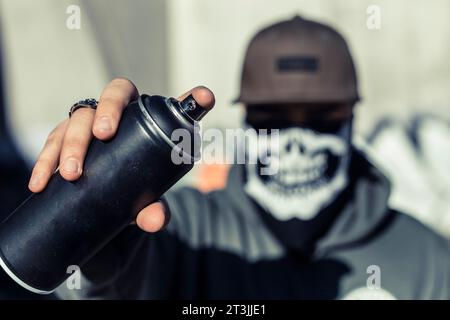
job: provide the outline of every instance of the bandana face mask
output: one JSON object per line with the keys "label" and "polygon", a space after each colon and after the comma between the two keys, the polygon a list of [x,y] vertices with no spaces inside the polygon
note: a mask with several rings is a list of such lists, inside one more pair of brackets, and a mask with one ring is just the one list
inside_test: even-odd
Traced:
{"label": "bandana face mask", "polygon": [[[258,155],[249,155],[258,157],[258,164],[246,164],[247,181],[244,188],[246,193],[251,197],[262,207],[277,219],[283,221],[295,218],[303,220],[309,220],[313,218],[325,207],[332,203],[343,189],[348,185],[348,171],[350,152],[351,121],[349,120],[342,125],[335,133],[322,133],[309,129],[296,127],[279,129],[279,144],[266,144],[262,153],[260,139]],[[261,174],[263,167],[269,167],[266,171],[275,173],[270,175]],[[258,141],[250,141],[250,144],[258,144]],[[254,152],[250,147],[247,152]],[[266,156],[270,159],[260,159]],[[269,170],[272,165],[274,170]],[[254,139],[259,139],[255,135]]]}

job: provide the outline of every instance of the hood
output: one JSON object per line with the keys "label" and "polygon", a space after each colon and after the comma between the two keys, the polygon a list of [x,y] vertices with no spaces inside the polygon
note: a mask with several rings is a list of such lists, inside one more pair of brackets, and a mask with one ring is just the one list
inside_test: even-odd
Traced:
{"label": "hood", "polygon": [[[369,162],[364,154],[359,150],[353,148],[352,153],[352,163],[350,169],[350,173],[354,180],[352,188],[344,202],[341,211],[327,231],[316,243],[314,255],[321,255],[333,248],[341,247],[358,243],[371,237],[383,224],[390,215],[390,211],[388,207],[388,200],[390,192],[390,182],[373,164]],[[258,207],[244,191],[245,170],[244,165],[234,165],[230,170],[226,191],[233,206],[241,208],[251,208],[257,213]]]}

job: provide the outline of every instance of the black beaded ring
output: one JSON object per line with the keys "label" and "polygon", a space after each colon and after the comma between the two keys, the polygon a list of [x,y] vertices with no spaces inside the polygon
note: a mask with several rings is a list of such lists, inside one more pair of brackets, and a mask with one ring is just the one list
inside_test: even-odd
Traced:
{"label": "black beaded ring", "polygon": [[80,100],[71,107],[69,111],[69,119],[75,111],[80,108],[90,108],[95,110],[97,108],[98,102],[96,99],[90,98],[88,99]]}

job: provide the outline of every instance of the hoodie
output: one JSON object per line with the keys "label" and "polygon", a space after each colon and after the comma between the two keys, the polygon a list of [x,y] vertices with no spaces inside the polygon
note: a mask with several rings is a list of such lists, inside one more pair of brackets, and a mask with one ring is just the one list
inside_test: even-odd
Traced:
{"label": "hoodie", "polygon": [[181,188],[164,196],[171,211],[171,221],[165,230],[155,234],[146,234],[133,225],[129,227],[81,269],[83,276],[80,290],[68,290],[64,284],[57,290],[61,298],[140,299],[395,299],[450,299],[450,258],[448,242],[411,217],[388,208],[390,186],[388,181],[359,151],[354,151],[351,171],[354,178],[350,190],[341,198],[342,204],[334,207],[336,211],[332,222],[315,240],[308,254],[285,243],[279,232],[274,232],[256,205],[244,192],[244,168],[240,165],[232,166],[225,189],[204,194],[192,188]]}

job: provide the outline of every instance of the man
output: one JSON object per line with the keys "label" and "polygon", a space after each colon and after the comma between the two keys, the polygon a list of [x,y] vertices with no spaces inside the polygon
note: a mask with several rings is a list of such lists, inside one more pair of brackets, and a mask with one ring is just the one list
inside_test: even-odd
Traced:
{"label": "man", "polygon": [[[225,189],[205,194],[189,187],[166,193],[165,201],[152,204],[140,212],[136,220],[137,226],[130,226],[82,268],[84,279],[81,290],[67,290],[64,285],[58,290],[62,297],[146,299],[157,298],[251,298],[328,299],[354,298],[445,299],[450,297],[450,262],[447,242],[408,216],[388,208],[389,184],[385,177],[351,145],[353,107],[359,98],[354,64],[344,39],[331,27],[297,17],[263,29],[253,38],[248,48],[243,70],[241,92],[238,100],[246,105],[246,125],[250,127],[280,129],[280,147],[269,151],[278,158],[279,170],[275,175],[260,175],[261,164],[233,165]],[[60,174],[70,182],[81,176],[83,161],[91,136],[104,140],[113,137],[125,106],[138,95],[136,88],[127,79],[116,79],[109,84],[103,92],[96,112],[88,108],[79,109],[52,132],[34,168],[29,187],[34,193],[43,190],[51,174],[59,164]],[[190,91],[201,105],[210,106],[215,102],[212,93],[203,86]],[[155,234],[142,233],[138,228]]]}

